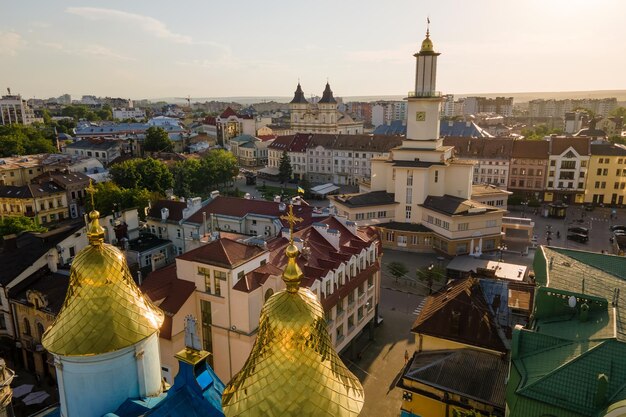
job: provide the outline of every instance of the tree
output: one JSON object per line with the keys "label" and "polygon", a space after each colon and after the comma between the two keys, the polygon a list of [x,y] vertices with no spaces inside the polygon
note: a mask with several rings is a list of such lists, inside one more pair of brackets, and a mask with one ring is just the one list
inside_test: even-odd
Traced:
{"label": "tree", "polygon": [[419,281],[425,282],[428,288],[430,294],[432,294],[432,289],[435,282],[439,282],[446,277],[444,268],[438,267],[431,264],[429,267],[421,269],[416,270],[416,274]]}
{"label": "tree", "polygon": [[13,155],[25,155],[39,153],[54,153],[56,150],[51,139],[54,135],[49,129],[45,129],[35,126],[29,126],[13,124],[9,125],[0,126],[0,157],[5,157]]}
{"label": "tree", "polygon": [[28,231],[39,232],[44,232],[48,229],[37,224],[34,219],[24,216],[8,216],[1,220],[0,221],[0,236],[4,236],[12,234],[18,234],[22,232]]}
{"label": "tree", "polygon": [[292,168],[288,154],[286,150],[284,150],[280,160],[279,167],[279,179],[282,184],[292,178]]}
{"label": "tree", "polygon": [[395,278],[396,282],[397,282],[399,278],[405,277],[406,275],[409,271],[407,267],[403,263],[399,262],[392,262],[387,265],[387,271]]}
{"label": "tree", "polygon": [[139,215],[143,219],[145,216],[144,208],[147,207],[151,199],[151,194],[146,188],[122,188],[110,181],[96,184],[96,191],[94,198],[95,208],[103,215],[107,215],[116,210],[124,210],[132,208],[138,208]]}
{"label": "tree", "polygon": [[112,179],[117,185],[123,188],[144,188],[157,193],[164,195],[166,190],[172,188],[173,184],[173,177],[171,172],[163,162],[150,158],[144,159],[131,159],[111,166],[109,172]]}
{"label": "tree", "polygon": [[143,147],[144,151],[153,152],[172,152],[173,148],[173,143],[164,129],[160,127],[152,126],[146,130],[145,138],[143,143]]}
{"label": "tree", "polygon": [[562,134],[564,130],[560,129],[550,129],[547,125],[543,124],[539,124],[531,128],[522,129],[521,134],[525,139],[530,140],[542,140],[543,138],[552,134]]}
{"label": "tree", "polygon": [[170,169],[173,176],[173,191],[176,196],[188,198],[201,194],[203,184],[200,173],[201,167],[201,162],[197,159],[187,159],[187,160],[176,162]]}
{"label": "tree", "polygon": [[617,107],[610,112],[609,116],[614,117],[622,117],[625,122],[626,120],[626,107],[625,107],[619,106],[621,107]]}

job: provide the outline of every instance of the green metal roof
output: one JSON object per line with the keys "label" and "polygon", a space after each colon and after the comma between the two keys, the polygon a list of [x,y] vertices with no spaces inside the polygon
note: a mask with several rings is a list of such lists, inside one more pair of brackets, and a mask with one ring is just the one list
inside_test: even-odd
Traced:
{"label": "green metal roof", "polygon": [[[534,261],[534,271],[537,284],[532,326],[528,329],[515,328],[513,335],[511,357],[511,372],[507,387],[507,405],[510,411],[509,417],[535,417],[556,416],[561,417],[604,416],[611,405],[626,399],[626,331],[623,327],[626,305],[626,258],[560,248],[542,247],[537,251]],[[608,379],[605,394],[601,394],[599,378],[603,373]]]}

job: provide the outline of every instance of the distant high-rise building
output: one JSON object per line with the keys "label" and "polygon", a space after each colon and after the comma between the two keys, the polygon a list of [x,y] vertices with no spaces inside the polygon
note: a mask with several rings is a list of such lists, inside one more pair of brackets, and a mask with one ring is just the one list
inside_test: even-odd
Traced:
{"label": "distant high-rise building", "polygon": [[566,113],[579,109],[584,109],[589,110],[599,116],[607,117],[611,111],[617,107],[617,98],[606,98],[602,99],[572,99],[556,100],[552,99],[546,100],[542,99],[532,100],[529,103],[529,117],[551,117],[564,118]]}
{"label": "distant high-rise building", "polygon": [[11,95],[9,89],[9,94],[4,96],[0,100],[0,124],[5,125],[18,124],[28,125],[38,120],[35,115],[34,111],[20,95]]}
{"label": "distant high-rise building", "polygon": [[467,97],[464,101],[464,105],[463,114],[467,115],[481,113],[495,113],[507,117],[513,116],[513,97],[498,97],[494,98],[480,97]]}

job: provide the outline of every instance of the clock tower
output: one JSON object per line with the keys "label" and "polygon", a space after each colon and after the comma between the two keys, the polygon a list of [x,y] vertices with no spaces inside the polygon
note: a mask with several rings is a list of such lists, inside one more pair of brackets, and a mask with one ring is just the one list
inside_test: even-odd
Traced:
{"label": "clock tower", "polygon": [[407,99],[408,103],[407,110],[407,139],[403,145],[408,148],[423,149],[435,149],[442,144],[439,138],[441,95],[436,89],[437,58],[440,54],[434,51],[433,44],[430,38],[429,29],[427,29],[426,36],[421,45],[420,51],[414,55],[416,59],[416,74],[414,90],[409,92]]}

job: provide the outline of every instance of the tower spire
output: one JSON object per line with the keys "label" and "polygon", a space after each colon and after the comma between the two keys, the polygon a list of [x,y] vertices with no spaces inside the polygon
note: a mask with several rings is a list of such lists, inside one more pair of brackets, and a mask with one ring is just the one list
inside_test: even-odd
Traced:
{"label": "tower spire", "polygon": [[295,293],[298,291],[303,274],[296,262],[296,259],[299,254],[299,249],[294,245],[293,230],[295,223],[304,221],[303,219],[294,215],[293,212],[293,205],[290,203],[288,214],[280,217],[289,223],[290,231],[290,242],[285,251],[288,261],[287,265],[284,270],[282,278],[286,285],[288,293]]}

